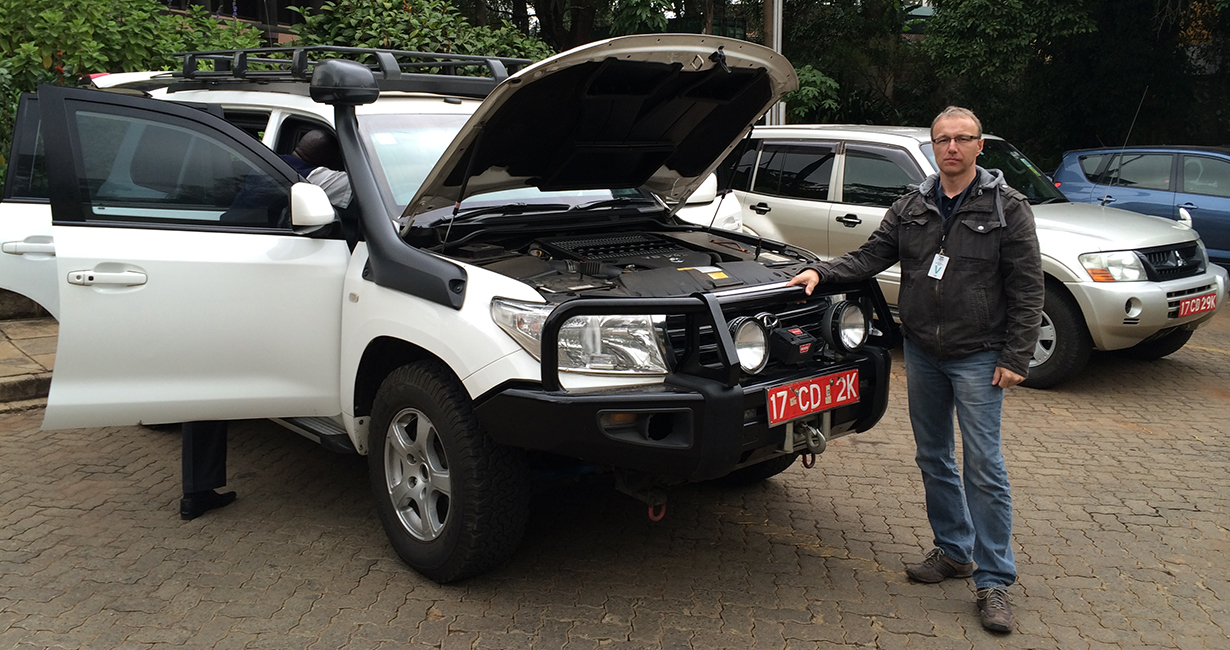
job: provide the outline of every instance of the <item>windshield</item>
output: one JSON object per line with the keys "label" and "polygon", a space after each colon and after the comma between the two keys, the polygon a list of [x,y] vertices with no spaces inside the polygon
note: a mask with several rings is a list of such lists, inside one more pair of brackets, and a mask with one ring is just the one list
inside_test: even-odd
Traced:
{"label": "windshield", "polygon": [[[440,157],[468,119],[466,114],[378,114],[359,116],[359,129],[367,148],[373,155],[373,167],[386,202],[393,213],[401,213],[413,198]],[[612,191],[608,190],[586,190],[543,192],[531,187],[507,190],[474,196],[463,202],[463,209],[481,205],[497,205],[501,203],[545,203],[574,205],[626,195],[645,196],[637,190]]]}
{"label": "windshield", "polygon": [[[1033,164],[1027,157],[1006,141],[997,139],[987,138],[984,142],[984,147],[977,164],[986,169],[998,169],[1002,171],[1006,180],[1009,185],[1026,196],[1031,204],[1059,201],[1066,201],[1062,193],[1055,187],[1054,182]],[[924,145],[922,149],[934,168],[938,168],[932,147]]]}

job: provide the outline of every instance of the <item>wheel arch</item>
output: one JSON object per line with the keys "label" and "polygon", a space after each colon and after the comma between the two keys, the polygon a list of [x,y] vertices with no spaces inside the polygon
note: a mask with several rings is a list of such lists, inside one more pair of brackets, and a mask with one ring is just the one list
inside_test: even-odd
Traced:
{"label": "wheel arch", "polygon": [[[369,341],[361,356],[355,376],[353,395],[354,416],[356,420],[370,418],[377,391],[384,380],[398,368],[408,364],[427,359],[438,361],[445,368],[456,377],[456,373],[444,360],[427,349],[402,339],[390,336],[380,336]],[[367,448],[366,439],[361,448]]]}

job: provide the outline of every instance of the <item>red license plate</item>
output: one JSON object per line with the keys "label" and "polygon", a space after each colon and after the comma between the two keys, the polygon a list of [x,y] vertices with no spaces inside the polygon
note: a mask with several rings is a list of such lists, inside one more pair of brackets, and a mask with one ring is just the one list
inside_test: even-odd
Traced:
{"label": "red license plate", "polygon": [[770,427],[812,414],[859,402],[858,383],[858,369],[842,372],[794,382],[769,388],[766,393]]}
{"label": "red license plate", "polygon": [[1211,293],[1181,300],[1179,304],[1179,318],[1215,310],[1217,306],[1216,303],[1217,293]]}

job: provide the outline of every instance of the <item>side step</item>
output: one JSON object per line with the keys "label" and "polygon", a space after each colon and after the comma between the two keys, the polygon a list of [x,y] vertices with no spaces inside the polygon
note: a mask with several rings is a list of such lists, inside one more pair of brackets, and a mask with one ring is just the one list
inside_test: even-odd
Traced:
{"label": "side step", "polygon": [[320,417],[297,417],[293,418],[272,419],[272,421],[301,435],[319,444],[326,449],[337,453],[354,455],[358,454],[349,436],[341,425],[330,418]]}

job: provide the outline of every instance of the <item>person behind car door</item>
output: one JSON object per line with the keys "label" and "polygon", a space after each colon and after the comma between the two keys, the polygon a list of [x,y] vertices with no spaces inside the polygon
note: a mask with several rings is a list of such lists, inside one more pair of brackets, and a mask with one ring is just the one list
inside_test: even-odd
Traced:
{"label": "person behind car door", "polygon": [[347,208],[352,200],[352,192],[347,173],[334,169],[341,166],[340,151],[335,137],[322,129],[314,129],[301,136],[292,154],[284,154],[279,157],[289,164],[309,182],[323,188],[334,206],[338,208]]}
{"label": "person behind car door", "polygon": [[[1033,215],[1025,197],[1005,183],[1001,172],[976,166],[983,144],[981,122],[968,108],[948,107],[935,118],[930,132],[938,171],[892,205],[878,228],[860,249],[804,270],[789,282],[812,292],[819,282],[842,282],[870,278],[899,261],[902,269],[899,308],[903,333],[910,416],[935,546],[921,562],[905,567],[912,580],[930,583],[973,575],[982,625],[991,631],[1010,632],[1014,624],[1006,589],[1017,577],[1011,540],[1012,510],[1010,488],[1002,451],[1000,430],[1004,389],[1024,381],[1037,339],[1043,305],[1044,281]],[[954,407],[960,424],[964,461],[963,473],[957,470],[953,424]]]}

